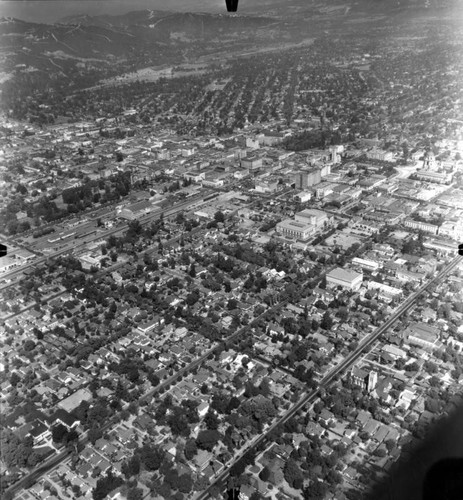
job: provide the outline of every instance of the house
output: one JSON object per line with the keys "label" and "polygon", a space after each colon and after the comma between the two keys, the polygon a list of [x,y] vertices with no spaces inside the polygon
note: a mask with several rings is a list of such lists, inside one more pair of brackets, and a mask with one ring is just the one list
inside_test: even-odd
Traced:
{"label": "house", "polygon": [[194,458],[193,461],[198,471],[201,472],[205,469],[211,460],[213,455],[209,452],[205,450],[200,449],[197,454]]}
{"label": "house", "polygon": [[372,418],[371,418],[366,424],[363,428],[363,430],[369,434],[371,436],[372,436],[376,433],[379,428],[381,424],[376,420]]}
{"label": "house", "polygon": [[250,500],[251,496],[255,493],[256,489],[252,486],[247,484],[243,484],[242,486],[241,484],[240,490],[239,497],[238,495],[239,500]]}
{"label": "house", "polygon": [[68,430],[75,429],[81,422],[73,415],[62,409],[58,409],[53,415],[48,418],[48,424],[50,427],[56,425],[61,424],[65,426]]}
{"label": "house", "polygon": [[386,425],[380,424],[373,436],[373,439],[379,443],[383,442],[385,440],[389,433],[389,429]]}
{"label": "house", "polygon": [[406,352],[403,350],[391,344],[387,344],[382,347],[382,354],[386,354],[390,356],[391,358],[395,360],[400,359],[405,359],[406,357]]}
{"label": "house", "polygon": [[204,418],[204,417],[207,413],[209,409],[209,403],[206,402],[202,402],[197,408],[198,415],[200,418]]}
{"label": "house", "polygon": [[35,444],[39,443],[44,440],[52,436],[50,431],[46,426],[46,425],[41,422],[37,422],[34,426],[30,431],[29,434],[33,439]]}
{"label": "house", "polygon": [[320,422],[326,426],[330,425],[330,423],[334,422],[335,418],[334,419],[334,414],[330,411],[324,408],[319,415],[319,418]]}
{"label": "house", "polygon": [[400,395],[396,405],[397,407],[401,407],[407,410],[410,406],[413,400],[415,399],[416,395],[414,392],[408,389],[405,389]]}
{"label": "house", "polygon": [[367,423],[372,417],[370,413],[364,410],[360,410],[357,415],[356,418],[357,421],[363,428]]}

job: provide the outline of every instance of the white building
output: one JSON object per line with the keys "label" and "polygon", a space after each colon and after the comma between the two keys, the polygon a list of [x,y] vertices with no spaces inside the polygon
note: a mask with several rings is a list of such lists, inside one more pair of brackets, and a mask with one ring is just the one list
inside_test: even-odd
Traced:
{"label": "white building", "polygon": [[439,231],[439,227],[433,224],[428,223],[421,221],[417,221],[409,219],[405,221],[404,222],[405,227],[407,227],[436,235],[437,235]]}
{"label": "white building", "polygon": [[394,161],[393,158],[393,153],[391,152],[386,151],[375,148],[367,152],[367,158],[375,160],[391,162]]}
{"label": "white building", "polygon": [[331,287],[335,287],[340,286],[343,288],[355,291],[359,290],[363,280],[363,275],[354,271],[340,268],[336,268],[326,275],[327,285]]}
{"label": "white building", "polygon": [[355,257],[352,261],[353,264],[358,266],[362,268],[363,269],[370,271],[375,271],[379,269],[380,265],[380,264],[374,261]]}
{"label": "white building", "polygon": [[305,223],[297,221],[290,219],[286,219],[286,220],[279,222],[276,226],[277,231],[283,235],[290,238],[294,239],[298,239],[303,241],[307,240],[310,236],[314,234],[316,230],[315,226],[309,223]]}

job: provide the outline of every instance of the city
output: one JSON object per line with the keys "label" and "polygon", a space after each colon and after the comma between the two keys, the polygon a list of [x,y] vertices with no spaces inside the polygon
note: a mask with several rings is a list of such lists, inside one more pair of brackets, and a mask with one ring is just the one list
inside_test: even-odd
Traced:
{"label": "city", "polygon": [[[281,47],[265,51],[268,33],[252,38],[251,29],[269,29],[266,21],[243,14],[245,35],[234,39],[237,57],[221,58],[205,42],[192,49],[184,18],[174,26],[156,67],[142,51],[136,66],[129,59],[99,68],[90,58],[69,70],[75,83],[51,73],[45,87],[32,91],[27,79],[47,77],[10,53],[12,38],[37,45],[44,26],[5,17],[0,24],[3,67],[16,63],[2,82],[0,234],[8,255],[0,257],[1,391],[0,493],[4,499],[226,499],[234,492],[242,500],[275,499],[362,499],[421,443],[434,423],[461,405],[463,330],[463,278],[458,246],[463,237],[462,34],[462,11],[411,10],[403,20],[365,17],[362,33],[343,3],[332,9],[320,1],[316,11],[328,29],[286,38]],[[69,59],[48,49],[43,53],[57,64]],[[104,22],[91,17],[82,27],[98,29]],[[71,19],[56,29],[82,26]],[[194,36],[205,37],[205,20]],[[232,32],[241,16],[230,18]],[[299,27],[296,13],[287,23]],[[213,49],[225,50],[218,39]]]}

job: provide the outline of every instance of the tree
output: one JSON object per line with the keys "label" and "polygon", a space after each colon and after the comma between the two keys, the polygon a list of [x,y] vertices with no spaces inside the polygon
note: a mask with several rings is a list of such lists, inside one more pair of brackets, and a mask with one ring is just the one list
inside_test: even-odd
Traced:
{"label": "tree", "polygon": [[196,454],[198,450],[198,448],[195,440],[193,439],[188,439],[186,442],[184,451],[185,457],[188,461],[189,460],[193,459]]}
{"label": "tree", "polygon": [[405,370],[408,371],[418,371],[419,369],[419,364],[418,366],[417,362],[413,362],[406,365],[405,366]]}
{"label": "tree", "polygon": [[186,474],[182,474],[184,475],[179,476],[176,485],[177,489],[181,492],[187,494],[191,492],[193,486],[193,482],[192,477]]}
{"label": "tree", "polygon": [[327,311],[326,310],[321,321],[320,326],[325,330],[329,330],[331,329],[333,325],[333,321],[329,312]]}
{"label": "tree", "polygon": [[283,468],[284,478],[292,488],[296,480],[299,484],[299,482],[303,480],[302,472],[295,460],[290,458],[286,463],[284,469]]}
{"label": "tree", "polygon": [[396,447],[396,443],[394,439],[389,439],[385,441],[385,445],[388,451],[390,452]]}
{"label": "tree", "polygon": [[143,490],[140,488],[135,488],[137,487],[133,488],[130,488],[127,492],[127,500],[142,500],[143,496]]}
{"label": "tree", "polygon": [[60,424],[58,424],[52,428],[52,437],[53,441],[57,443],[61,443],[64,442],[68,434],[68,431],[64,425]]}
{"label": "tree", "polygon": [[21,379],[17,373],[15,372],[14,371],[10,377],[10,383],[12,387],[16,387],[17,385],[21,380]]}
{"label": "tree", "polygon": [[215,409],[218,413],[222,413],[222,414],[226,412],[229,401],[230,401],[226,395],[221,393],[216,393],[212,398],[211,404],[211,408]]}
{"label": "tree", "polygon": [[155,386],[159,385],[160,381],[159,377],[154,373],[149,373],[147,377],[153,387],[157,387]]}
{"label": "tree", "polygon": [[225,217],[223,213],[224,212],[218,211],[214,214],[214,219],[217,223],[221,223],[225,222]]}
{"label": "tree", "polygon": [[199,448],[209,451],[211,451],[221,438],[221,434],[216,430],[204,430],[200,431],[196,440],[196,443]]}
{"label": "tree", "polygon": [[91,427],[88,432],[88,437],[89,441],[93,444],[95,444],[95,442],[103,436],[103,433],[100,428],[95,427]]}
{"label": "tree", "polygon": [[260,473],[259,474],[259,478],[263,481],[265,482],[269,480],[270,476],[270,471],[268,467],[266,466],[264,466],[264,467]]}
{"label": "tree", "polygon": [[122,464],[121,469],[122,472],[126,477],[127,478],[138,475],[140,472],[140,458],[136,455],[134,455],[127,461]]}
{"label": "tree", "polygon": [[204,422],[206,426],[209,430],[217,430],[220,422],[216,414],[213,412],[209,410],[205,416],[204,418]]}
{"label": "tree", "polygon": [[29,339],[25,341],[23,346],[24,350],[28,352],[33,350],[34,349],[36,345],[35,342]]}
{"label": "tree", "polygon": [[139,456],[141,461],[146,469],[153,471],[157,470],[161,465],[164,458],[164,452],[158,448],[148,444],[144,444],[139,450]]}
{"label": "tree", "polygon": [[438,368],[436,364],[429,360],[426,360],[424,364],[424,368],[427,373],[432,374],[436,373],[438,370]]}
{"label": "tree", "polygon": [[237,300],[233,298],[228,299],[227,308],[229,310],[233,310],[237,308],[238,304]]}
{"label": "tree", "polygon": [[197,277],[196,276],[196,269],[194,263],[191,263],[189,270],[189,275],[193,278]]}
{"label": "tree", "polygon": [[320,500],[324,498],[328,490],[328,486],[324,482],[317,480],[311,482],[310,486],[303,491],[303,495],[305,500]]}
{"label": "tree", "polygon": [[112,491],[120,486],[125,483],[121,477],[114,476],[110,471],[106,476],[98,480],[95,487],[92,492],[93,500],[102,500]]}

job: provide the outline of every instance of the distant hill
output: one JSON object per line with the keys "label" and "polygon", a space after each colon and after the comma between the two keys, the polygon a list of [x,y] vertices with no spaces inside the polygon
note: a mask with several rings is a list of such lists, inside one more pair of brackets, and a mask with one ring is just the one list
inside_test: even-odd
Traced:
{"label": "distant hill", "polygon": [[457,0],[243,0],[244,7],[237,15],[205,13],[173,12],[147,9],[129,12],[121,15],[69,16],[54,24],[33,23],[11,18],[0,18],[0,89],[19,100],[43,90],[56,89],[65,94],[69,91],[94,86],[101,80],[155,66],[174,66],[187,62],[194,62],[200,56],[214,57],[217,63],[224,54],[255,53],[260,50],[303,41],[348,29],[356,31],[360,28],[359,21],[366,28],[386,16],[402,20],[419,12],[430,12],[463,4]]}
{"label": "distant hill", "polygon": [[252,37],[260,30],[271,24],[276,24],[274,19],[252,16],[235,17],[223,15],[159,12],[154,11],[138,11],[119,16],[81,16],[68,18],[54,25],[31,23],[12,18],[0,18],[0,47],[9,52],[3,66],[5,70],[11,69],[18,64],[28,64],[35,67],[42,67],[45,61],[39,62],[39,58],[49,58],[58,52],[60,59],[87,58],[91,59],[100,58],[104,59],[108,56],[120,58],[133,58],[134,53],[142,54],[148,49],[154,55],[153,50],[158,49],[158,57],[153,57],[152,64],[164,64],[176,53],[181,45],[195,40],[199,45],[207,40],[228,37],[239,39],[244,34]]}

